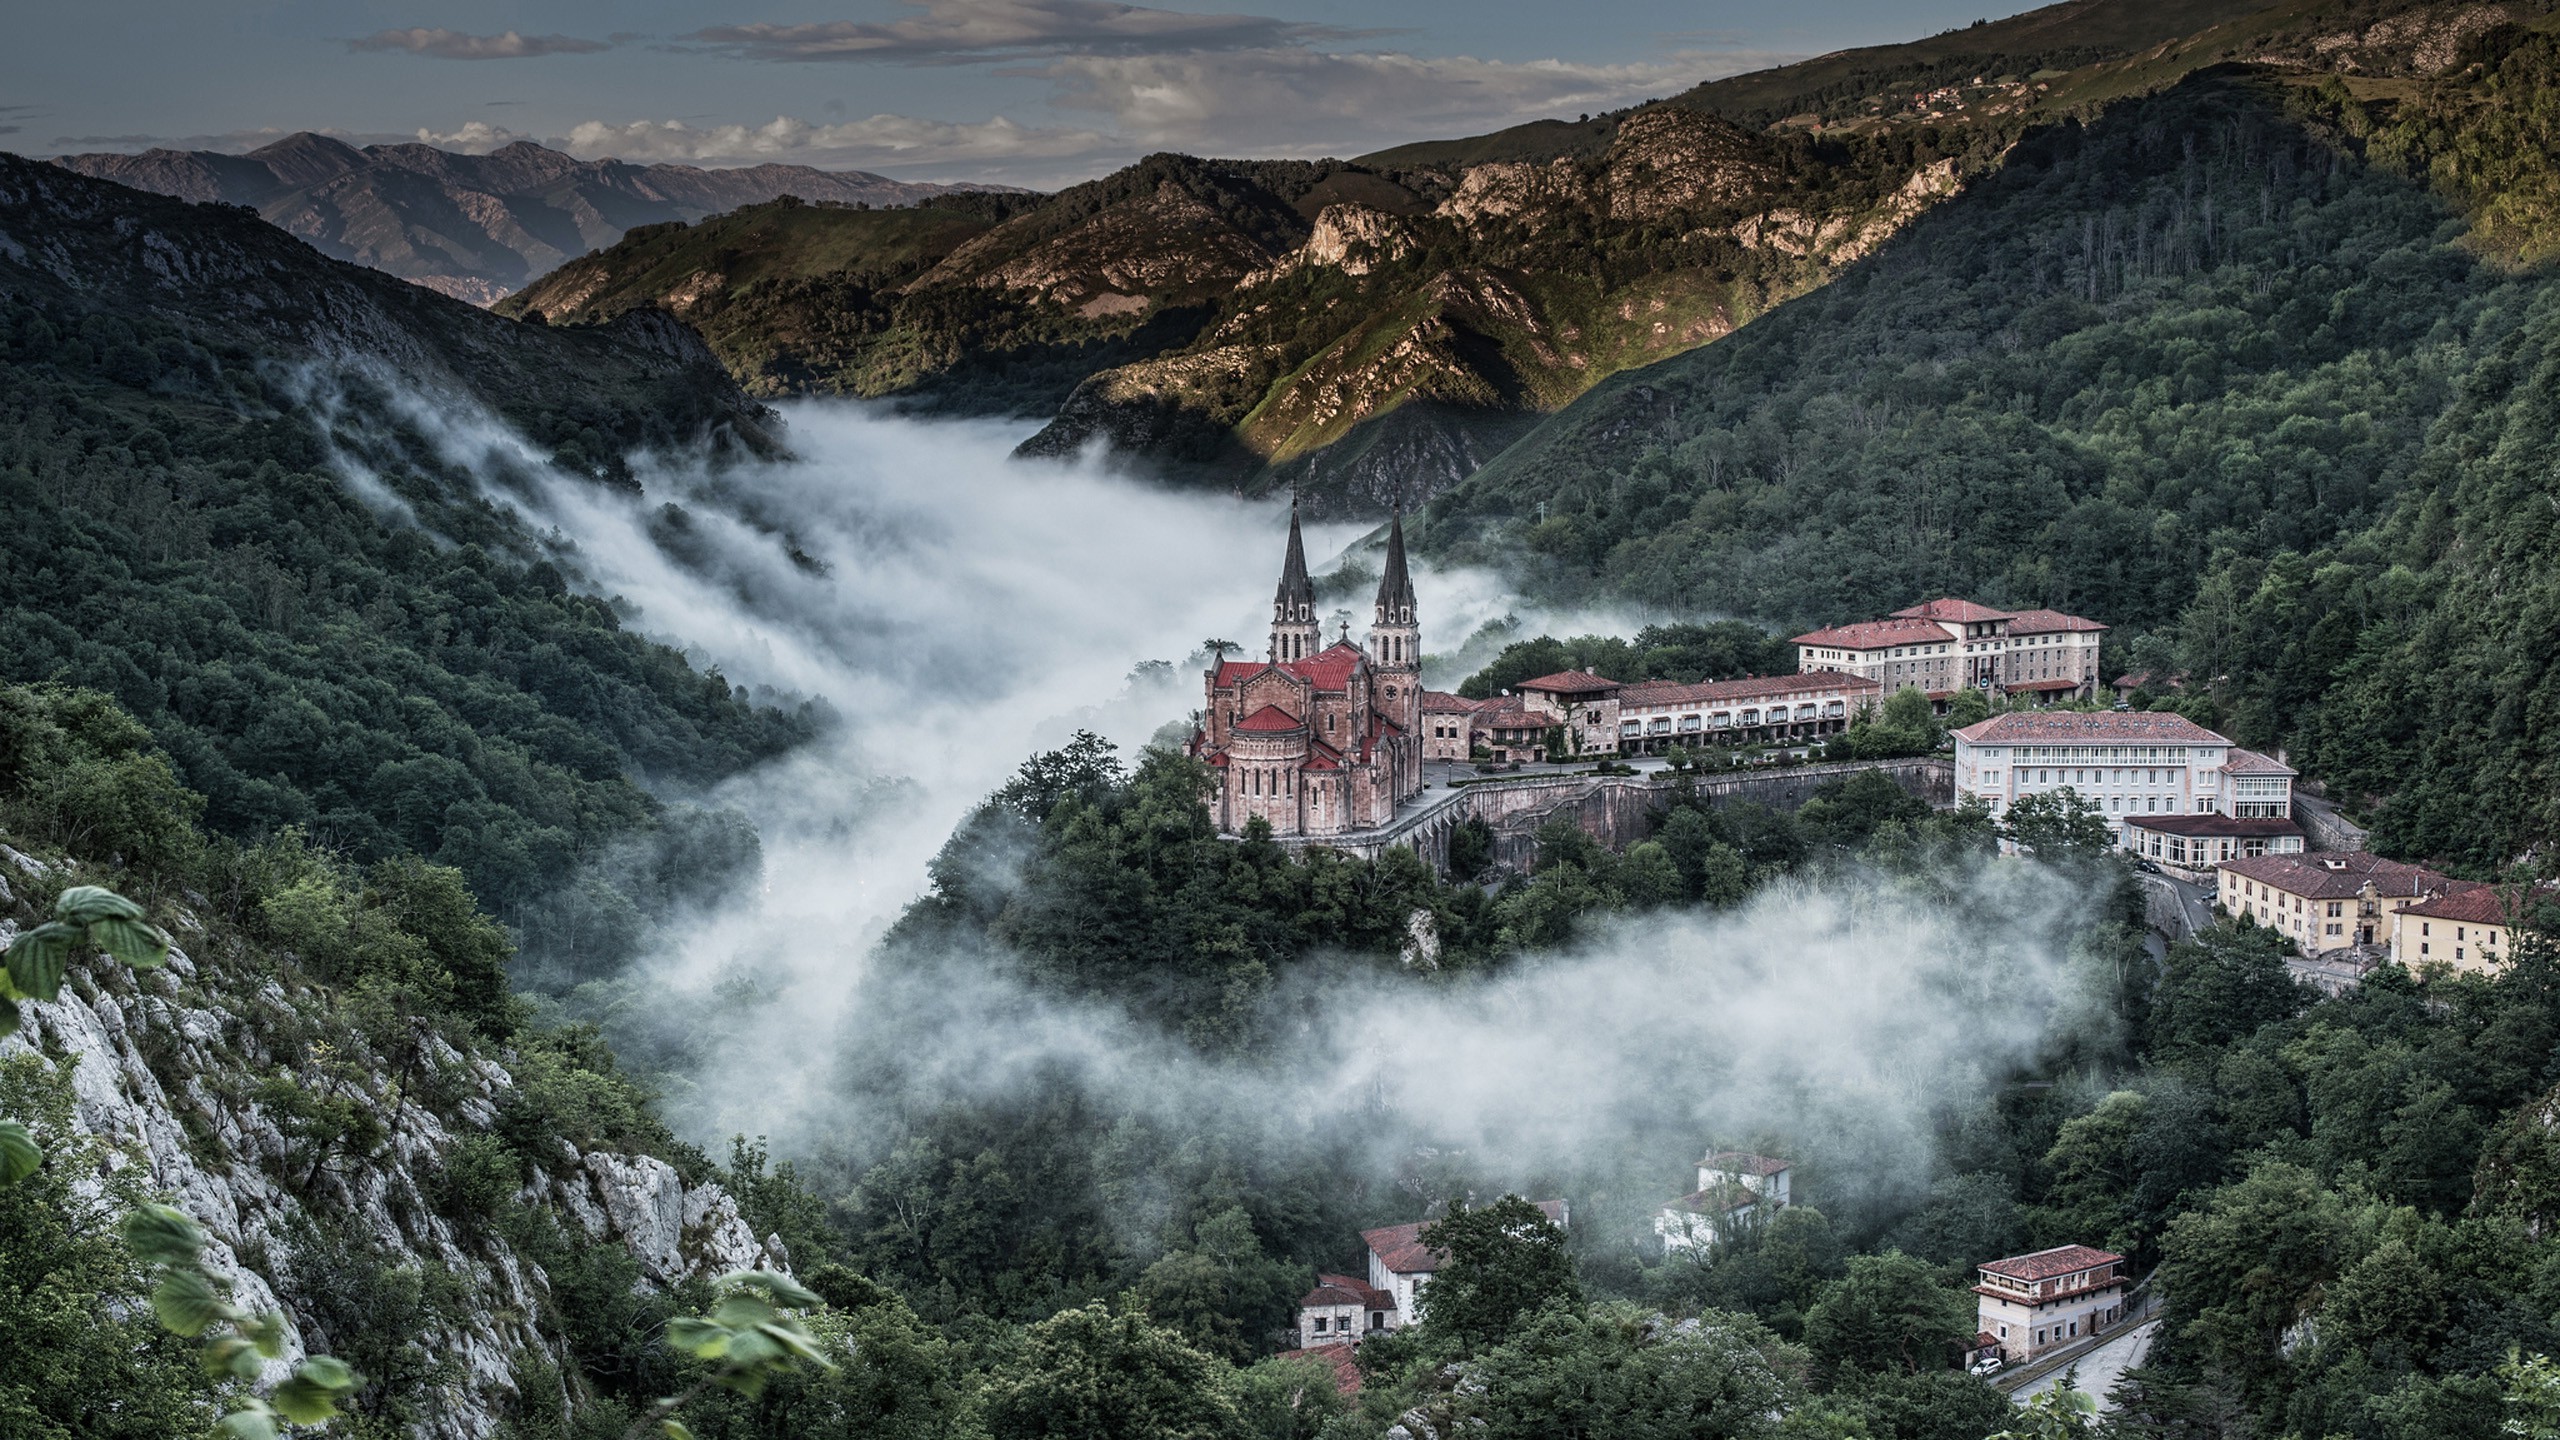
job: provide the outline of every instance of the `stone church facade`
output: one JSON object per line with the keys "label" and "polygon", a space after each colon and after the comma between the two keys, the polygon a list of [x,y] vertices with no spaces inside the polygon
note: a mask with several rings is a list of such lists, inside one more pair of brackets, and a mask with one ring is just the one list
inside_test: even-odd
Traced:
{"label": "stone church facade", "polygon": [[1423,789],[1421,651],[1415,601],[1399,518],[1393,523],[1365,649],[1348,641],[1347,631],[1331,645],[1323,645],[1297,516],[1293,511],[1265,661],[1218,661],[1205,678],[1206,704],[1191,749],[1216,775],[1215,818],[1223,832],[1242,834],[1253,819],[1264,819],[1276,835],[1320,837],[1380,827]]}

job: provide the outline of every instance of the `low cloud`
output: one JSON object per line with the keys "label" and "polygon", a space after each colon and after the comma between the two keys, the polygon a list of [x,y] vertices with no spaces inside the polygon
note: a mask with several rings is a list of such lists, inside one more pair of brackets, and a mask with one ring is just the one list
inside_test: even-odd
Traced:
{"label": "low cloud", "polygon": [[469,121],[450,131],[438,131],[422,126],[414,133],[416,142],[447,150],[470,154],[488,154],[511,144],[535,139],[531,135],[481,121]]}
{"label": "low cloud", "polygon": [[915,17],[887,22],[759,23],[709,28],[684,37],[698,46],[740,58],[776,62],[878,62],[938,64],[1006,61],[1077,54],[1244,49],[1352,38],[1364,33],[1246,14],[1201,14],[1090,0],[909,0]]}
{"label": "low cloud", "polygon": [[556,34],[527,36],[511,29],[494,35],[476,35],[446,29],[418,27],[386,30],[346,42],[351,52],[402,53],[428,58],[452,60],[522,59],[559,54],[593,53],[613,48],[606,42]]}
{"label": "low cloud", "polygon": [[950,122],[881,113],[862,120],[821,124],[783,115],[762,125],[691,125],[679,120],[582,123],[555,144],[584,158],[610,157],[638,162],[673,162],[715,166],[781,162],[836,168],[870,168],[886,165],[959,164],[1081,157],[1112,149],[1113,138],[1090,130],[1025,126],[1001,116],[977,123]]}

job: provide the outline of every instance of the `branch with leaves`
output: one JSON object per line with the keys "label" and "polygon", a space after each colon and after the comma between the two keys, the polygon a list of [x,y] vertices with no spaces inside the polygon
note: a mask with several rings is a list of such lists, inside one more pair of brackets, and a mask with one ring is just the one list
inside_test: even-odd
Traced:
{"label": "branch with leaves", "polygon": [[[201,1363],[212,1377],[249,1383],[282,1354],[287,1331],[281,1313],[254,1314],[229,1299],[226,1284],[202,1264],[203,1232],[185,1212],[151,1203],[128,1215],[121,1228],[128,1250],[158,1275],[150,1302],[160,1324],[172,1334],[202,1341]],[[74,956],[106,953],[141,971],[165,966],[173,943],[167,933],[148,923],[139,904],[100,886],[67,889],[56,902],[52,919],[19,935],[7,951],[0,983],[0,1037],[15,1032],[21,1023],[19,1001],[55,1001]],[[224,1417],[220,1428],[236,1440],[276,1440],[282,1424],[321,1426],[338,1415],[337,1403],[361,1386],[361,1378],[341,1360],[318,1355],[307,1358],[267,1396],[249,1396]],[[42,1151],[23,1122],[0,1118],[0,1183],[15,1184],[34,1174],[43,1162]]]}
{"label": "branch with leaves", "polygon": [[629,1431],[629,1440],[646,1440],[653,1427],[668,1440],[692,1440],[691,1431],[673,1416],[686,1403],[712,1388],[723,1389],[753,1400],[770,1380],[807,1362],[829,1370],[835,1368],[796,1311],[823,1305],[823,1299],[779,1272],[759,1270],[728,1273],[717,1282],[723,1293],[708,1316],[677,1318],[668,1324],[668,1344],[713,1368],[686,1390],[657,1402]]}
{"label": "branch with leaves", "polygon": [[[159,1274],[150,1300],[156,1317],[170,1333],[202,1341],[202,1362],[209,1375],[247,1383],[255,1380],[269,1361],[281,1359],[285,1337],[284,1317],[274,1311],[256,1315],[228,1299],[223,1283],[202,1264],[203,1235],[193,1219],[171,1207],[152,1203],[128,1215],[121,1229],[129,1250]],[[338,1415],[338,1403],[361,1386],[361,1378],[344,1362],[324,1355],[306,1358],[265,1397],[251,1395],[226,1416],[219,1427],[236,1440],[276,1440],[282,1424],[321,1426]]]}

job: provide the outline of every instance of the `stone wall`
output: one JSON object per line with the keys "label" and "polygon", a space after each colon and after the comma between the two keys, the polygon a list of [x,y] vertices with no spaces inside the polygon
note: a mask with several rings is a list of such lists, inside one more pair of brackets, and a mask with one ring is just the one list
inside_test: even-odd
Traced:
{"label": "stone wall", "polygon": [[[1557,818],[1569,817],[1600,842],[1616,850],[1647,837],[1676,785],[1672,774],[1658,771],[1640,775],[1536,774],[1464,784],[1454,792],[1433,788],[1389,825],[1369,832],[1314,841],[1282,840],[1294,847],[1316,843],[1370,859],[1399,846],[1413,849],[1440,870],[1446,870],[1449,837],[1459,824],[1479,819],[1493,831],[1495,865],[1506,870],[1525,870],[1534,858],[1536,832]],[[1942,809],[1954,803],[1952,763],[1938,756],[1909,759],[1755,768],[1696,777],[1691,783],[1715,805],[1747,800],[1789,812],[1801,807],[1825,781],[1870,770],[1885,772],[1910,793]]]}

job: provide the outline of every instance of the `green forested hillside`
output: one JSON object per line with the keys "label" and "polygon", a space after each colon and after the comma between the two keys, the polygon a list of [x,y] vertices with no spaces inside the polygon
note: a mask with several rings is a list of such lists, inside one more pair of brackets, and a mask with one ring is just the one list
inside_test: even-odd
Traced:
{"label": "green forested hillside", "polygon": [[[1521,557],[1557,594],[1622,596],[1797,625],[1846,621],[1940,592],[2093,615],[2118,627],[2112,665],[2188,675],[2245,743],[2288,744],[2406,852],[2491,867],[2553,834],[2554,750],[2528,716],[2549,712],[2547,563],[2515,548],[2539,546],[2539,351],[2546,282],[2491,265],[2473,250],[2455,198],[2368,162],[2315,92],[2224,73],[2032,135],[1991,174],[1837,282],[1703,351],[1612,380],[1432,506],[1423,544],[1449,558]],[[2511,87],[2501,104],[2531,113],[2543,92]],[[2428,797],[2487,790],[2489,809]],[[2531,53],[2546,42],[2515,31],[2504,42]]]}
{"label": "green forested hillside", "polygon": [[[606,839],[653,824],[659,807],[639,782],[703,785],[805,737],[808,721],[750,705],[723,681],[624,631],[609,604],[577,596],[514,523],[500,518],[367,383],[366,360],[400,367],[415,384],[458,388],[609,484],[629,446],[697,438],[716,426],[761,443],[758,417],[680,330],[650,349],[647,329],[547,334],[319,255],[231,208],[190,206],[0,156],[0,223],[46,237],[57,267],[0,253],[0,529],[0,680],[65,680],[107,690],[148,725],[223,834],[258,839],[292,825],[360,860],[408,852],[462,868],[483,900],[513,916]],[[403,517],[351,493],[327,447],[362,442]],[[312,365],[337,355],[347,391],[313,394]],[[143,263],[155,238],[186,278],[169,284]],[[352,440],[314,424],[325,403]]]}

